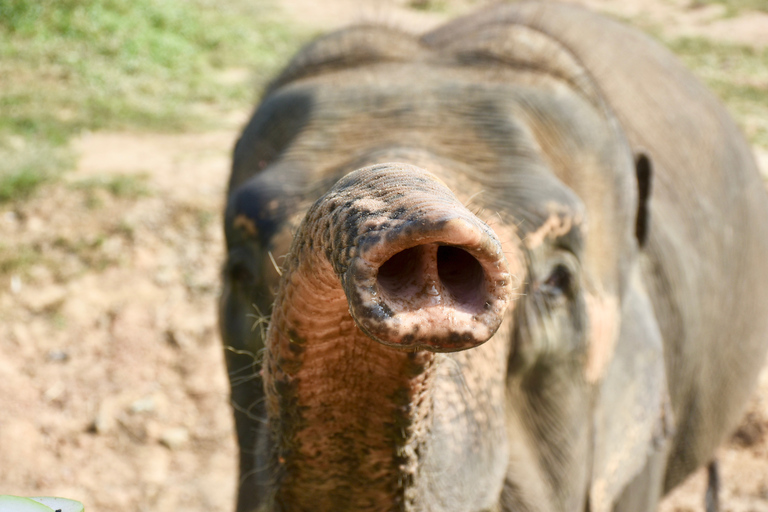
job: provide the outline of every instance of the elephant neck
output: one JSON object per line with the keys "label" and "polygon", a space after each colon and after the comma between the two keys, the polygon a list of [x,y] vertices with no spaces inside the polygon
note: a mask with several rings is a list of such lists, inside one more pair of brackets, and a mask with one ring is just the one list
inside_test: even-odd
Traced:
{"label": "elephant neck", "polygon": [[264,375],[269,427],[272,445],[273,501],[280,510],[404,510],[418,468],[417,456],[429,428],[435,354],[426,351],[407,352],[384,346],[368,338],[354,322],[339,280],[325,257],[296,257],[296,265],[289,265],[277,298],[268,335]]}

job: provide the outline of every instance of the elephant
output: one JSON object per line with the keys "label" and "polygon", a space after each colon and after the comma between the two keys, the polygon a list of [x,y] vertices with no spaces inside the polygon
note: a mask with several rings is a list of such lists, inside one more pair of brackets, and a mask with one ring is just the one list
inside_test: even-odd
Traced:
{"label": "elephant", "polygon": [[224,220],[227,252],[219,312],[240,453],[237,511],[248,511],[648,511],[698,467],[713,464],[715,450],[737,425],[756,380],[768,346],[768,200],[749,145],[720,102],[663,47],[635,29],[573,5],[524,1],[485,8],[419,36],[378,24],[351,26],[307,43],[270,84],[235,146]]}

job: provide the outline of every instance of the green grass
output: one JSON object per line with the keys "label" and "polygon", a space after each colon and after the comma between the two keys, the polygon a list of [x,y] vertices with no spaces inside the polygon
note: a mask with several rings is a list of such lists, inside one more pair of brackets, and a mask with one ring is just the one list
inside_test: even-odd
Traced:
{"label": "green grass", "polygon": [[[55,151],[83,130],[174,130],[204,129],[214,122],[217,113],[233,108],[244,108],[254,101],[256,91],[299,44],[303,36],[278,19],[263,0],[0,0],[0,157],[28,164],[0,167],[0,202],[24,196],[38,184],[57,175],[47,165],[35,170],[33,155],[42,149],[56,155],[53,166],[57,172],[71,163],[64,151]],[[23,141],[21,150],[6,142],[15,138]],[[233,74],[229,71],[234,69],[247,71]]]}
{"label": "green grass", "polygon": [[71,155],[64,149],[43,140],[25,139],[18,136],[9,137],[4,141],[0,137],[0,203],[15,200],[22,200],[27,198],[42,184],[56,179],[61,169],[70,166],[72,161]]}
{"label": "green grass", "polygon": [[407,3],[409,7],[415,10],[427,12],[444,12],[448,10],[448,6],[447,2],[440,0],[411,0]]}
{"label": "green grass", "polygon": [[720,42],[698,37],[687,37],[665,42],[669,48],[722,99],[741,123],[751,141],[764,147],[768,147],[768,48],[759,49],[747,46]]}
{"label": "green grass", "polygon": [[0,201],[4,202],[14,199],[24,199],[28,197],[42,184],[51,180],[52,175],[45,172],[41,169],[33,167],[30,168],[26,167],[21,169],[16,169],[3,175],[0,181]]}
{"label": "green grass", "polygon": [[739,14],[743,11],[748,11],[748,10],[768,12],[768,0],[695,0],[691,3],[694,7],[715,4],[724,6],[726,10],[725,13],[726,16],[735,16]]}
{"label": "green grass", "polygon": [[85,192],[85,204],[91,208],[97,208],[103,206],[103,202],[98,192],[102,190],[108,193],[115,198],[128,199],[136,199],[152,195],[148,183],[148,176],[144,175],[129,175],[120,174],[90,178],[73,182],[71,186],[75,189]]}
{"label": "green grass", "polygon": [[0,243],[0,277],[8,274],[26,271],[32,266],[42,261],[43,258],[39,249],[26,245],[10,247]]}

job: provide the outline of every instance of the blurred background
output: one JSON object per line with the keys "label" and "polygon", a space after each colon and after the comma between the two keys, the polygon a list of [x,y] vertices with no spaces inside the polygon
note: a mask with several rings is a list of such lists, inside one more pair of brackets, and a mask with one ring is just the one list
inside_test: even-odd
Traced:
{"label": "blurred background", "polygon": [[[356,21],[377,21],[418,32],[485,4],[475,0],[0,0],[0,494],[59,495],[82,501],[90,511],[225,512],[233,510],[236,475],[235,441],[228,401],[228,388],[215,314],[223,252],[221,217],[231,149],[264,84],[302,43],[327,30]],[[768,0],[578,0],[640,28],[670,48],[726,103],[752,142],[764,176],[768,180]],[[739,430],[721,452],[724,511],[768,511],[768,373],[764,371],[760,387]],[[703,510],[705,478],[699,473],[664,502],[665,512]]]}

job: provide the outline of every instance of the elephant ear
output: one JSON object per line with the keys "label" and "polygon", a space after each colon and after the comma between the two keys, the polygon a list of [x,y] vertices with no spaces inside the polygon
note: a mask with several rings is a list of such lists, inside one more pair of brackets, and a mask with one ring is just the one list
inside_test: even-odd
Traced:
{"label": "elephant ear", "polygon": [[639,277],[639,272],[635,270],[622,305],[622,322],[614,356],[600,385],[595,414],[595,445],[592,476],[589,498],[591,512],[611,512],[630,486],[634,492],[649,496],[657,492],[662,484],[663,472],[652,466],[662,461],[667,439],[672,435],[671,412],[667,388],[661,335],[648,298]]}

